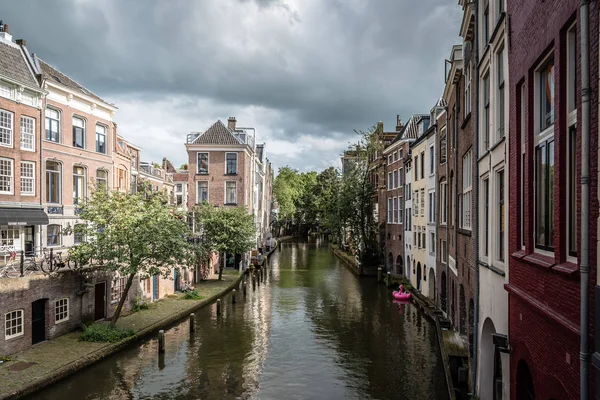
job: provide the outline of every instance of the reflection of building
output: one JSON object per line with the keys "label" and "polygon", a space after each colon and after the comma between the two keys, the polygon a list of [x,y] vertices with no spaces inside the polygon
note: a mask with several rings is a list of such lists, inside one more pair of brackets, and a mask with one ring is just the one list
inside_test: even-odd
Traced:
{"label": "reflection of building", "polygon": [[[16,250],[24,250],[30,252],[40,246],[42,226],[48,224],[48,218],[41,205],[42,181],[40,174],[41,130],[41,112],[43,93],[33,73],[40,71],[32,61],[28,66],[29,55],[24,40],[13,42],[7,26],[0,25],[0,247],[7,246]],[[0,256],[4,256],[7,250],[2,250]]]}

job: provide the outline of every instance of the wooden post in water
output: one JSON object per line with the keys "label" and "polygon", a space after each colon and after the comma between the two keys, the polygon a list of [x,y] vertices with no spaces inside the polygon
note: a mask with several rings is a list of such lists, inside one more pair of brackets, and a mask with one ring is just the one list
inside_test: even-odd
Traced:
{"label": "wooden post in water", "polygon": [[217,311],[217,315],[220,315],[221,313],[221,300],[219,299],[217,299],[216,305]]}
{"label": "wooden post in water", "polygon": [[158,349],[159,353],[164,353],[165,351],[165,339],[164,330],[159,330],[158,335]]}
{"label": "wooden post in water", "polygon": [[236,302],[236,289],[233,289],[232,294],[232,304],[235,304]]}
{"label": "wooden post in water", "polygon": [[378,282],[381,282],[382,278],[382,268],[380,267],[378,267],[377,278]]}
{"label": "wooden post in water", "polygon": [[192,313],[190,315],[190,327],[189,325],[190,332],[192,335],[195,330],[195,315],[196,314]]}

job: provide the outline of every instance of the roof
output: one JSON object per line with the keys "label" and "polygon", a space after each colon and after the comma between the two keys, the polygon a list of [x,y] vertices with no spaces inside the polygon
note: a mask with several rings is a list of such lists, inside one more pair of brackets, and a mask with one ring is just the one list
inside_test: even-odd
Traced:
{"label": "roof", "polygon": [[39,88],[39,85],[28,65],[19,46],[15,44],[9,44],[0,40],[0,75],[18,83],[31,87]]}
{"label": "roof", "polygon": [[173,174],[173,181],[176,182],[187,182],[188,180],[188,173],[187,171],[185,172],[178,172]]}
{"label": "roof", "polygon": [[193,144],[201,144],[224,145],[238,145],[243,144],[234,136],[233,132],[224,125],[221,120],[217,120],[216,122],[194,140]]}
{"label": "roof", "polygon": [[41,59],[37,58],[39,62],[42,72],[43,78],[53,83],[61,85],[69,89],[84,95],[88,96],[113,107],[114,105],[108,102],[103,99],[61,72]]}

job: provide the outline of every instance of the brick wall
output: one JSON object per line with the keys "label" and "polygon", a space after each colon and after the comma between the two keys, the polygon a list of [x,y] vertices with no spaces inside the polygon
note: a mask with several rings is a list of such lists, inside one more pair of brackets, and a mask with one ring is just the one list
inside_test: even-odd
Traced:
{"label": "brick wall", "polygon": [[[447,227],[450,223],[450,213],[448,209],[450,192],[449,180],[447,179],[448,159],[444,164],[440,164],[441,147],[440,142],[442,129],[446,126],[447,111],[437,120],[438,128],[438,133],[436,141],[436,173],[437,177],[436,192],[436,198],[437,204],[435,212],[437,225],[436,234],[437,241],[436,246],[436,276],[438,277],[437,292],[438,305],[443,311],[448,311],[448,305],[447,284],[443,286],[442,276],[446,276],[446,283],[449,278],[449,271],[447,267],[442,261],[443,256],[441,242],[446,240],[446,252],[448,252],[449,246],[448,240]],[[440,183],[445,180],[447,184],[447,190],[446,197],[448,201],[446,205],[446,210],[447,221],[446,225],[442,225],[440,212],[443,204],[441,194]],[[448,149],[450,131],[446,128],[446,149]]]}
{"label": "brick wall", "polygon": [[[404,199],[405,186],[403,184],[392,190],[387,190],[388,172],[398,171],[402,167],[402,178],[400,182],[404,183],[406,173],[403,160],[408,151],[408,143],[402,143],[396,147],[394,151],[402,151],[403,157],[387,166],[387,157],[384,163],[384,177],[383,184],[384,188],[380,197],[380,210],[380,219],[385,222],[385,241],[386,249],[385,262],[389,269],[389,255],[391,252],[393,263],[391,272],[407,275],[405,261],[404,250],[404,221],[398,221],[398,223],[387,223],[387,199],[395,197],[397,198],[401,197]],[[403,211],[402,215],[404,216],[404,204],[402,204]]]}

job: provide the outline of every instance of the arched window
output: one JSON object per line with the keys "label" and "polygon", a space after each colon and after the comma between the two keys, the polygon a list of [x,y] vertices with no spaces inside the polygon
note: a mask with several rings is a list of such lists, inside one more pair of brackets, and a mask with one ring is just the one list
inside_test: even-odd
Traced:
{"label": "arched window", "polygon": [[81,204],[83,202],[85,195],[85,169],[80,166],[73,166],[73,205]]}
{"label": "arched window", "polygon": [[46,202],[49,203],[59,204],[61,201],[61,189],[61,167],[59,163],[54,161],[46,161]]}

